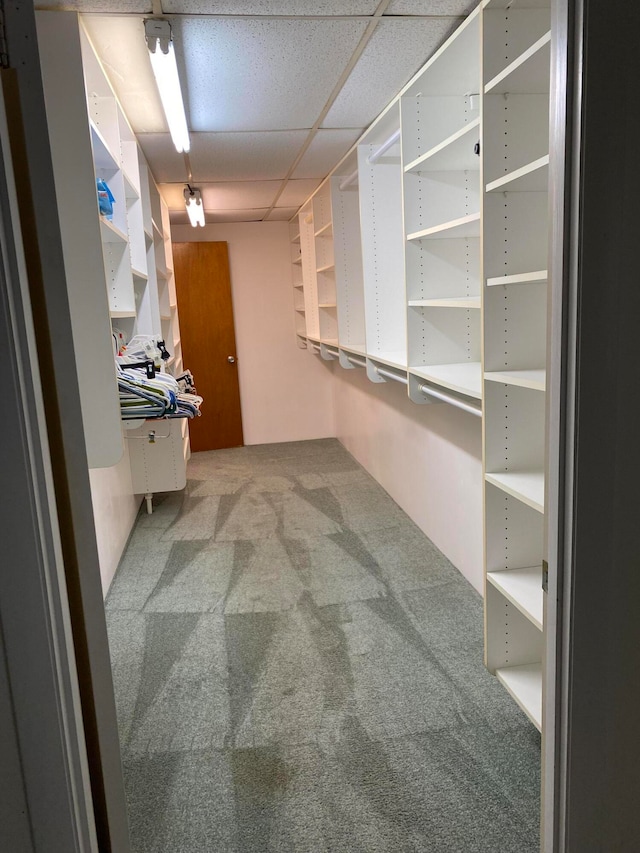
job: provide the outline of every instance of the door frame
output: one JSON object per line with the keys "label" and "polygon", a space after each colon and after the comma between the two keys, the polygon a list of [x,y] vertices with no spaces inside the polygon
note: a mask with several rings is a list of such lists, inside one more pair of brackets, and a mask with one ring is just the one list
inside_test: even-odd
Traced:
{"label": "door frame", "polygon": [[546,733],[543,794],[543,850],[547,853],[589,853],[640,850],[637,798],[640,788],[640,742],[637,723],[640,700],[640,564],[637,533],[640,514],[640,461],[637,344],[640,291],[637,274],[637,242],[640,231],[640,169],[637,156],[640,116],[634,107],[640,68],[636,37],[640,27],[640,6],[619,0],[557,0],[553,3],[552,94],[551,124],[554,228],[551,237],[551,309],[554,315],[550,356],[549,425],[550,436],[547,549],[550,573],[546,612],[549,621],[546,663]]}
{"label": "door frame", "polygon": [[[550,434],[559,440],[549,460],[548,507],[553,520],[547,536],[547,555],[558,570],[546,600],[552,638],[547,652],[547,721],[553,725],[545,746],[544,853],[639,849],[635,799],[640,788],[636,717],[640,696],[640,647],[635,609],[640,598],[637,547],[639,445],[633,432],[640,410],[635,359],[615,360],[613,373],[608,343],[618,343],[617,355],[630,352],[633,314],[640,290],[629,275],[603,290],[602,257],[624,269],[635,270],[635,242],[628,235],[640,233],[640,207],[625,209],[625,227],[610,228],[603,247],[601,216],[629,181],[639,197],[638,169],[620,172],[638,137],[631,132],[639,119],[616,96],[639,77],[634,49],[638,28],[629,25],[636,3],[554,0],[553,16],[558,36],[553,53],[554,81],[567,80],[567,97],[558,89],[554,97],[554,151],[565,152],[564,172],[554,172],[558,218],[553,237],[552,302],[557,308],[550,363]],[[20,262],[17,197],[9,179],[1,188],[0,240],[4,259],[0,317],[4,341],[14,356],[7,361],[4,441],[0,449],[7,484],[16,483],[2,522],[11,526],[10,557],[34,571],[13,573],[0,598],[4,671],[0,664],[0,719],[12,718],[0,768],[27,809],[27,820],[8,824],[15,832],[30,832],[21,849],[54,849],[52,839],[61,839],[59,850],[128,850],[121,770],[103,747],[117,748],[117,734],[104,622],[88,480],[58,224],[52,212],[53,188],[32,4],[3,4],[9,59],[15,69],[25,128],[25,153],[31,184],[21,174],[20,203],[33,200],[31,227],[36,238],[44,287],[37,303]],[[71,621],[84,619],[84,661]],[[47,393],[64,405],[64,417],[44,402]],[[94,809],[96,786],[103,791],[102,819]],[[624,459],[616,458],[612,459],[609,444],[624,450]],[[77,600],[67,580],[75,569]]]}
{"label": "door frame", "polygon": [[4,426],[1,446],[4,494],[2,522],[9,534],[3,557],[10,569],[0,573],[0,616],[5,669],[0,664],[1,712],[12,719],[7,746],[14,761],[0,764],[3,785],[21,792],[25,810],[21,822],[0,824],[0,834],[22,832],[19,842],[10,837],[5,848],[17,851],[130,851],[113,686],[67,291],[41,75],[33,3],[4,3],[2,71],[0,225],[3,268],[1,315],[6,391],[3,401]]}

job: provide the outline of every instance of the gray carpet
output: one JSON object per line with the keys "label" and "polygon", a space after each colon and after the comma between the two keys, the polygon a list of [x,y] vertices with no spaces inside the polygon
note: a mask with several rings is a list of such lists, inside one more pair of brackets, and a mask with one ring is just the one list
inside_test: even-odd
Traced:
{"label": "gray carpet", "polygon": [[480,597],[389,497],[334,439],[203,452],[191,458],[187,492],[156,497],[153,516],[141,514],[106,602],[134,853],[379,853],[409,851],[441,853],[536,853],[539,842],[539,735],[482,664],[482,605]]}

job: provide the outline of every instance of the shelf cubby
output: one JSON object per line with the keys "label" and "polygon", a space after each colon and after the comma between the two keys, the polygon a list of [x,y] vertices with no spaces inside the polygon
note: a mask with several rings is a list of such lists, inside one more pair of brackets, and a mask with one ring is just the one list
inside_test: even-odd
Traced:
{"label": "shelf cubby", "polygon": [[497,670],[495,674],[508,692],[529,718],[538,730],[542,731],[542,666],[538,662],[512,667],[504,667]]}
{"label": "shelf cubby", "polygon": [[541,468],[537,470],[514,470],[516,471],[485,473],[486,482],[503,491],[540,513],[544,513],[544,472]]}
{"label": "shelf cubby", "polygon": [[[544,93],[549,92],[550,76],[550,50],[551,34],[548,30],[485,84],[485,94]],[[548,15],[545,24],[548,28]]]}
{"label": "shelf cubby", "polygon": [[364,346],[365,330],[363,265],[361,243],[359,192],[357,182],[351,182],[342,188],[343,181],[357,169],[357,156],[353,155],[344,162],[341,174],[333,176],[330,180],[335,268],[336,298],[338,309],[338,320],[339,338],[341,346],[358,345]]}
{"label": "shelf cubby", "polygon": [[369,353],[404,353],[405,365],[407,343],[403,229],[402,222],[402,171],[399,142],[395,144],[376,160],[376,152],[399,127],[399,110],[389,112],[374,132],[365,137],[357,149],[362,243],[365,324],[365,339]]}
{"label": "shelf cubby", "polygon": [[535,566],[487,573],[487,581],[491,584],[541,631],[543,627],[543,607],[542,566]]}

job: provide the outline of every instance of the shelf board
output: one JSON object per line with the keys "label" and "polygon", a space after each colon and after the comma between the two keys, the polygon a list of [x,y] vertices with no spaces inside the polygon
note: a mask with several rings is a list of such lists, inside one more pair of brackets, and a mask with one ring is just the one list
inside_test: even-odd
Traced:
{"label": "shelf board", "polygon": [[152,226],[154,234],[160,239],[164,240],[164,236],[163,232],[154,219],[152,219]]}
{"label": "shelf board", "polygon": [[525,51],[490,81],[485,86],[485,94],[523,93],[542,94],[548,93],[550,77],[550,47],[551,33],[547,32]]}
{"label": "shelf board", "polygon": [[121,169],[120,164],[116,156],[111,150],[108,144],[100,131],[91,119],[89,123],[90,129],[94,164],[97,172],[115,172]]}
{"label": "shelf board", "polygon": [[546,282],[548,278],[548,271],[545,270],[515,274],[511,275],[487,278],[486,283],[488,287],[501,285],[518,284],[537,283]]}
{"label": "shelf board", "polygon": [[156,266],[156,273],[158,277],[164,280],[167,280],[169,276],[168,271],[166,268]]}
{"label": "shelf board", "polygon": [[410,300],[408,303],[409,307],[453,308],[480,309],[481,305],[481,300],[479,296],[476,297],[457,297],[417,300]]}
{"label": "shelf board", "polygon": [[510,370],[485,372],[485,380],[508,385],[521,387],[539,391],[544,391],[546,386],[546,369],[531,369],[527,370]]}
{"label": "shelf board", "polygon": [[548,190],[549,168],[549,154],[540,158],[491,182],[486,185],[486,192],[543,192]]}
{"label": "shelf board", "polygon": [[144,282],[148,281],[148,275],[145,273],[132,267],[131,271],[134,279],[138,279],[140,281],[144,281]]}
{"label": "shelf board", "polygon": [[479,170],[480,158],[474,151],[474,146],[471,141],[477,135],[480,123],[479,116],[458,131],[411,162],[404,169],[405,173],[416,173],[436,171]]}
{"label": "shelf board", "polygon": [[480,213],[478,212],[442,224],[408,234],[406,238],[408,241],[428,239],[451,239],[469,237],[480,237]]}
{"label": "shelf board", "polygon": [[373,352],[367,353],[367,357],[371,360],[392,367],[406,371],[407,369],[407,359],[406,352],[402,351],[386,351],[382,352],[376,353]]}
{"label": "shelf board", "polygon": [[335,265],[336,264],[332,263],[318,268],[317,267],[316,272],[319,273],[335,270]]}
{"label": "shelf board", "polygon": [[302,257],[300,256],[292,261],[293,264],[302,264]]}
{"label": "shelf board", "polygon": [[333,309],[337,307],[337,303],[320,303],[319,302],[318,307],[322,309]]}
{"label": "shelf board", "polygon": [[128,243],[128,237],[109,220],[102,216],[100,216],[100,222],[102,242],[105,243]]}
{"label": "shelf board", "polygon": [[542,570],[540,566],[491,572],[487,572],[487,581],[491,584],[536,626],[539,630],[543,630],[543,605]]}
{"label": "shelf board", "polygon": [[303,308],[295,308],[294,310],[299,313],[303,314],[305,313],[305,309]]}
{"label": "shelf board", "polygon": [[544,513],[544,473],[540,471],[516,471],[518,472],[485,473],[485,480],[540,513]]}
{"label": "shelf board", "polygon": [[110,314],[111,319],[118,319],[135,318],[136,314],[135,310],[133,311],[114,311],[110,310],[109,314]]}
{"label": "shelf board", "polygon": [[161,313],[160,315],[160,319],[163,321],[169,321],[171,320],[171,316],[167,314]]}
{"label": "shelf board", "polygon": [[529,718],[539,731],[542,727],[542,673],[541,664],[528,664],[520,666],[507,667],[496,670],[496,676],[508,692]]}
{"label": "shelf board", "polygon": [[290,242],[293,244],[296,243],[300,243],[300,232],[298,232],[291,240]]}
{"label": "shelf board", "polygon": [[366,349],[365,345],[349,344],[339,344],[340,348],[341,349],[347,352],[359,355],[366,356]]}
{"label": "shelf board", "polygon": [[299,282],[301,283],[296,283],[292,286],[295,288],[298,288],[302,289],[304,286],[303,282]]}
{"label": "shelf board", "polygon": [[330,346],[338,346],[338,339],[318,338],[319,339],[315,339],[320,343]]}
{"label": "shelf board", "polygon": [[466,362],[459,363],[436,365],[410,366],[408,371],[413,375],[461,394],[478,399],[482,399],[482,375],[480,362]]}
{"label": "shelf board", "polygon": [[314,237],[331,236],[332,232],[332,222],[329,222],[321,228],[314,233]]}

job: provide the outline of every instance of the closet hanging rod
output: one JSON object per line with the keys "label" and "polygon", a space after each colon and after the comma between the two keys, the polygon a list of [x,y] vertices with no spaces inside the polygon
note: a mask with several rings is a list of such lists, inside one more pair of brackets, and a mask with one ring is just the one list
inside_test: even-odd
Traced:
{"label": "closet hanging rod", "polygon": [[364,359],[360,359],[356,357],[350,356],[348,354],[347,359],[348,361],[353,364],[360,367],[366,367],[366,362]]}
{"label": "closet hanging rod", "polygon": [[357,180],[358,176],[358,172],[357,167],[353,172],[342,180],[338,186],[339,191],[343,191]]}
{"label": "closet hanging rod", "polygon": [[433,397],[437,399],[450,404],[478,417],[482,417],[482,410],[475,407],[460,400],[454,396],[436,390],[426,385],[420,385],[419,389],[424,395]]}
{"label": "closet hanging rod", "polygon": [[398,129],[373,153],[366,159],[369,164],[373,164],[390,148],[400,139],[400,129]]}
{"label": "closet hanging rod", "polygon": [[409,384],[408,383],[408,378],[405,376],[399,375],[392,372],[383,368],[374,365],[376,372],[381,376],[392,380],[397,381],[405,385]]}

